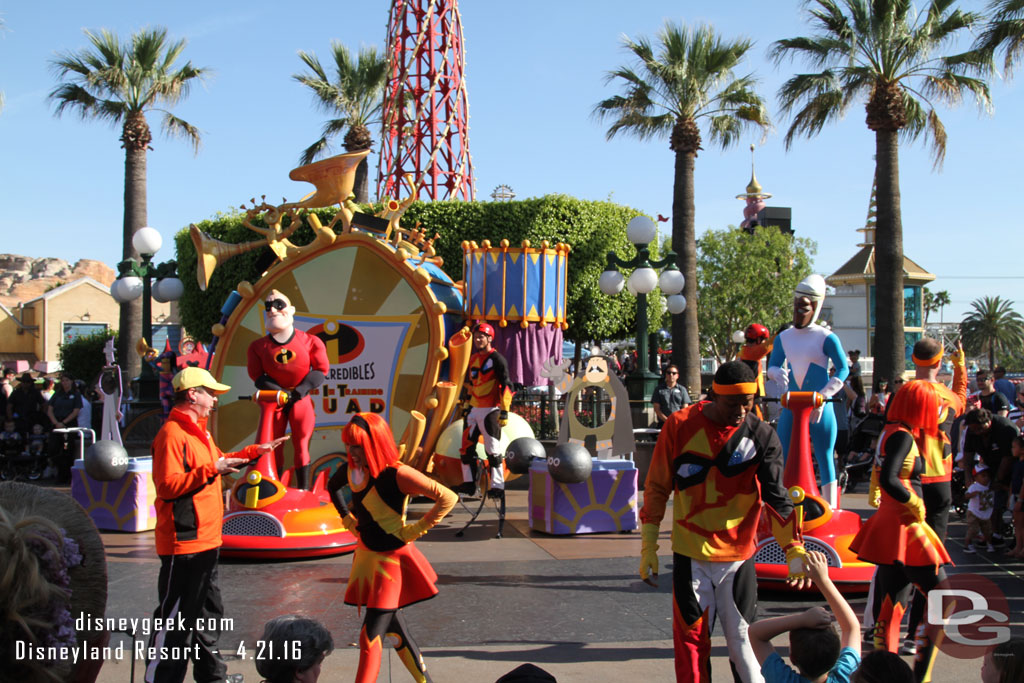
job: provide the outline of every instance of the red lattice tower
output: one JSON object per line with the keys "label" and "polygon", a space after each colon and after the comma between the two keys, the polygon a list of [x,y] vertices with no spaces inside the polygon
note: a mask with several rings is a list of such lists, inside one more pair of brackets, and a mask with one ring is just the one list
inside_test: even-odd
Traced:
{"label": "red lattice tower", "polygon": [[463,34],[457,0],[392,0],[388,28],[388,50],[390,57],[390,74],[385,93],[383,117],[383,138],[377,191],[378,197],[400,198],[412,194],[403,178],[410,173],[416,181],[418,196],[433,199],[456,199],[473,200],[475,195],[468,141],[468,100],[466,90]]}

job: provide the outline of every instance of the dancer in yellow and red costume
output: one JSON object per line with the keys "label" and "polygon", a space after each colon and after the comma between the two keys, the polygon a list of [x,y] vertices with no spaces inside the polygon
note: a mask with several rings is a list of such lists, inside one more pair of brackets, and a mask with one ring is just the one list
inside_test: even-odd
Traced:
{"label": "dancer in yellow and red costume", "polygon": [[[315,427],[315,411],[308,393],[322,384],[329,369],[329,363],[325,345],[319,338],[294,327],[295,308],[284,294],[273,289],[264,300],[267,335],[251,343],[247,350],[248,374],[259,390],[276,390],[288,393],[288,401],[283,404],[275,402],[259,402],[261,412],[258,435],[261,442],[282,436],[291,428],[295,470],[293,487],[309,490],[309,442]],[[276,474],[281,477],[284,472],[284,453],[282,445],[275,452]]]}
{"label": "dancer in yellow and red costume", "polygon": [[711,633],[718,618],[722,621],[734,676],[739,682],[761,681],[760,668],[747,638],[747,627],[756,613],[756,577],[753,559],[762,501],[766,503],[772,532],[787,557],[790,584],[802,588],[810,584],[805,575],[800,516],[782,484],[783,460],[780,441],[772,428],[751,412],[757,388],[755,373],[740,360],[722,364],[715,375],[710,399],[673,413],[661,430],[646,480],[642,520],[641,578],[648,582],[656,581],[658,566],[658,531],[670,495],[673,499],[672,545],[673,555],[673,629],[676,681],[710,683]]}
{"label": "dancer in yellow and red costume", "polygon": [[[343,430],[342,439],[347,447],[347,460],[330,479],[328,489],[345,527],[358,538],[345,597],[345,603],[367,609],[358,640],[360,652],[356,683],[371,683],[377,681],[381,660],[383,636],[391,636],[400,659],[418,683],[430,681],[420,652],[409,631],[401,608],[434,597],[438,592],[435,583],[437,576],[426,559],[412,543],[439,522],[458,501],[455,493],[411,467],[401,464],[390,428],[383,418],[373,413],[357,413]],[[406,523],[406,507],[410,496],[425,496],[435,501],[433,506],[418,522]],[[340,490],[347,484],[352,492],[351,504],[346,505]]]}
{"label": "dancer in yellow and red costume", "polygon": [[495,332],[488,323],[478,323],[473,330],[473,344],[474,352],[470,359],[462,394],[464,418],[464,426],[461,452],[462,458],[464,483],[456,488],[459,492],[472,494],[475,490],[478,472],[478,465],[475,450],[477,442],[482,435],[491,475],[488,495],[497,498],[504,497],[503,461],[499,446],[501,428],[507,424],[508,413],[513,395],[510,384],[506,358],[491,346]]}
{"label": "dancer in yellow and red costume", "polygon": [[[877,503],[878,511],[865,522],[849,547],[860,559],[877,565],[873,608],[875,616],[874,639],[876,648],[897,652],[901,622],[906,609],[911,585],[924,595],[946,578],[942,565],[951,562],[941,540],[925,520],[925,506],[921,491],[921,476],[926,467],[915,442],[915,435],[922,431],[931,438],[940,438],[939,415],[943,400],[932,381],[914,380],[904,385],[891,400],[887,413],[888,423],[880,437],[868,502]],[[930,681],[935,646],[927,636],[925,623],[917,628],[917,650],[914,668],[916,681]]]}

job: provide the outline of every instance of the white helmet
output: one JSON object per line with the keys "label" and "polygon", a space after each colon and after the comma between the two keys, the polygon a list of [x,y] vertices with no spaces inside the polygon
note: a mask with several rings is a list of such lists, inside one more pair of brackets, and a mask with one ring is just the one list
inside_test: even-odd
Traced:
{"label": "white helmet", "polygon": [[795,289],[795,298],[804,296],[808,297],[814,305],[814,316],[812,322],[817,321],[824,302],[826,291],[826,283],[824,279],[820,274],[812,273],[798,284]]}

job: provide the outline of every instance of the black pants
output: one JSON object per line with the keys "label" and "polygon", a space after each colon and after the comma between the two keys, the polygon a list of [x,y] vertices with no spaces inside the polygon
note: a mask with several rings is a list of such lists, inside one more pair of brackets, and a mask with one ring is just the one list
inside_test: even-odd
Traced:
{"label": "black pants", "polygon": [[47,450],[51,463],[57,470],[56,478],[58,483],[64,484],[71,481],[71,471],[74,461],[78,457],[80,448],[79,442],[81,433],[63,433],[51,432],[48,437]]}
{"label": "black pants", "polygon": [[[900,624],[912,586],[921,596],[927,596],[928,592],[947,578],[942,567],[925,566],[878,565],[876,588],[873,607],[876,617],[874,636],[875,647],[893,652],[898,650]],[[920,624],[915,635],[917,651],[913,668],[916,680],[921,681],[928,670],[932,667],[935,655],[935,644],[928,638],[926,624]]]}
{"label": "black pants", "polygon": [[[925,521],[933,529],[944,544],[946,540],[948,525],[949,510],[952,504],[952,493],[950,481],[922,484],[922,497],[926,511]],[[926,596],[918,591],[914,595],[909,616],[907,633],[909,637],[913,637],[923,616],[926,605]]]}
{"label": "black pants", "polygon": [[[193,677],[196,682],[219,681],[226,677],[227,668],[216,647],[220,634],[220,622],[224,612],[219,588],[217,584],[219,548],[192,554],[160,556],[161,566],[158,581],[159,604],[154,612],[154,618],[178,627],[154,630],[149,641],[150,648],[168,648],[162,657],[160,650],[148,664],[144,681],[181,683],[185,677],[189,659],[193,660]],[[189,649],[188,657],[176,652],[173,648]],[[197,625],[197,619],[202,619],[202,624]]]}

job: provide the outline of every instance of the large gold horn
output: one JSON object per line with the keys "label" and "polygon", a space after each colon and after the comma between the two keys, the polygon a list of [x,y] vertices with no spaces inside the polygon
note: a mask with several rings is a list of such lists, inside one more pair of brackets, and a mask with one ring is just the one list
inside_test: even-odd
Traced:
{"label": "large gold horn", "polygon": [[410,412],[410,420],[403,435],[398,448],[400,460],[407,464],[415,457],[417,448],[424,432],[425,424],[425,416],[419,412],[415,410]]}
{"label": "large gold horn", "polygon": [[446,427],[462,387],[472,351],[472,335],[468,327],[463,327],[450,338],[448,345],[449,353],[449,373],[450,381],[437,383],[435,391],[438,402],[431,415],[431,424],[422,445],[425,454],[430,455],[444,427]]}
{"label": "large gold horn", "polygon": [[299,201],[281,205],[278,209],[282,211],[287,209],[328,207],[345,201],[353,191],[356,171],[359,164],[368,155],[369,149],[339,155],[293,169],[288,175],[292,180],[308,182],[316,186],[316,191]]}
{"label": "large gold horn", "polygon": [[189,228],[191,238],[197,254],[197,282],[202,291],[206,290],[213,273],[219,263],[237,255],[267,245],[267,240],[261,240],[234,244],[220,241],[203,232],[195,225],[191,224]]}

